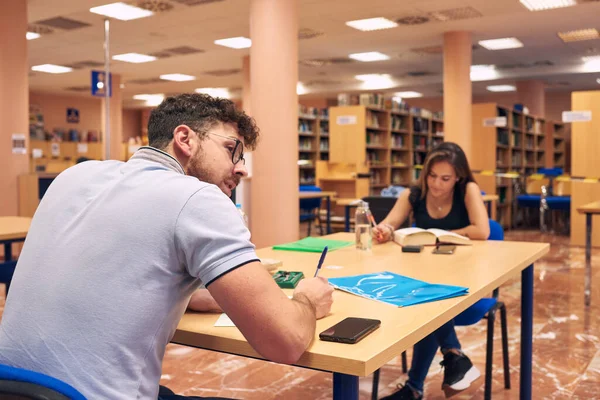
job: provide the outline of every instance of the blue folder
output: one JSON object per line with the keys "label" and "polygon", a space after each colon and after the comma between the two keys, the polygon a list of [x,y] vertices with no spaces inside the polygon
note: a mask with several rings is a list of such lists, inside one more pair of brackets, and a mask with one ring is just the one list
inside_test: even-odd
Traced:
{"label": "blue folder", "polygon": [[432,284],[386,271],[384,272],[351,276],[336,278],[330,278],[329,283],[337,289],[370,299],[375,300],[402,307],[434,301],[460,296],[464,295],[468,293],[468,288],[464,287],[438,284]]}

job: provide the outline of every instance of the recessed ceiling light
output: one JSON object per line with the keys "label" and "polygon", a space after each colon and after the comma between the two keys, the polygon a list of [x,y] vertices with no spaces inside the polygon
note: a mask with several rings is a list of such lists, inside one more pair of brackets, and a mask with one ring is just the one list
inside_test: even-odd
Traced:
{"label": "recessed ceiling light", "polygon": [[522,4],[531,11],[536,11],[552,9],[557,8],[567,7],[576,5],[576,0],[520,0],[521,4]]}
{"label": "recessed ceiling light", "polygon": [[184,74],[174,73],[172,74],[166,74],[160,75],[160,79],[172,81],[179,81],[177,82],[190,81],[197,79],[195,78],[197,77],[188,75]]}
{"label": "recessed ceiling light", "polygon": [[38,65],[31,68],[34,71],[50,73],[56,74],[67,73],[72,71],[72,68],[58,65],[50,64],[44,64],[42,65]]}
{"label": "recessed ceiling light", "polygon": [[156,106],[160,104],[164,99],[164,95],[162,94],[139,94],[132,97],[136,100],[142,100],[146,102],[146,105],[151,106]]}
{"label": "recessed ceiling light", "polygon": [[26,34],[26,38],[27,40],[31,40],[39,38],[41,35],[39,33],[31,32],[27,32]]}
{"label": "recessed ceiling light", "polygon": [[346,22],[346,25],[358,30],[365,31],[369,31],[387,29],[394,28],[398,26],[397,22],[381,17],[373,18],[358,20],[350,21]]}
{"label": "recessed ceiling light", "polygon": [[364,62],[370,62],[377,61],[388,60],[391,58],[387,55],[379,52],[366,52],[364,53],[357,53],[351,54],[350,53],[349,58]]}
{"label": "recessed ceiling light", "polygon": [[231,48],[238,49],[248,48],[251,47],[251,39],[244,37],[233,37],[231,38],[221,39],[213,41],[215,44]]}
{"label": "recessed ceiling light", "polygon": [[470,81],[482,81],[495,79],[498,75],[494,65],[472,65],[470,69]]}
{"label": "recessed ceiling light", "polygon": [[516,91],[516,87],[513,85],[494,85],[490,86],[487,86],[487,90],[493,92],[507,92]]}
{"label": "recessed ceiling light", "polygon": [[419,92],[411,91],[406,91],[402,92],[398,92],[394,93],[394,97],[407,98],[414,98],[423,97],[423,94]]}
{"label": "recessed ceiling light", "polygon": [[124,53],[126,54],[114,55],[112,59],[125,62],[134,63],[143,63],[152,61],[156,60],[156,57],[137,53]]}
{"label": "recessed ceiling light", "polygon": [[559,38],[565,42],[569,42],[591,40],[600,38],[600,32],[594,28],[589,29],[573,30],[574,31],[560,32],[558,34]]}
{"label": "recessed ceiling light", "polygon": [[109,4],[101,6],[91,8],[90,12],[108,17],[126,21],[141,18],[148,17],[154,14],[152,11],[147,10],[127,4],[120,2]]}
{"label": "recessed ceiling light", "polygon": [[213,97],[216,97],[229,99],[231,95],[228,89],[226,88],[196,88],[195,92],[209,95]]}
{"label": "recessed ceiling light", "polygon": [[306,87],[304,86],[302,82],[298,82],[297,85],[296,89],[297,95],[302,95],[307,93]]}
{"label": "recessed ceiling light", "polygon": [[584,62],[584,71],[587,72],[600,72],[600,56],[587,56],[582,58]]}
{"label": "recessed ceiling light", "polygon": [[354,76],[356,79],[362,81],[361,88],[363,90],[370,90],[383,89],[390,88],[397,85],[392,81],[390,74],[362,74]]}
{"label": "recessed ceiling light", "polygon": [[518,48],[523,47],[523,43],[516,38],[512,37],[508,38],[504,38],[487,40],[483,40],[478,42],[481,46],[489,50],[498,50]]}

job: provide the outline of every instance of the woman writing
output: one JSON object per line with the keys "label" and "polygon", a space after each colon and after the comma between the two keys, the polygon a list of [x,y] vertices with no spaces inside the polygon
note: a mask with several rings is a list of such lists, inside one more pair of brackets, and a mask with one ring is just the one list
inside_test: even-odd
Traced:
{"label": "woman writing", "polygon": [[[425,229],[435,228],[451,231],[474,240],[486,240],[490,234],[488,218],[480,190],[474,179],[464,152],[457,144],[446,142],[434,147],[426,157],[420,179],[416,186],[402,192],[393,208],[384,220],[373,229],[374,239],[381,243],[391,239],[395,230],[412,214],[417,227]],[[408,373],[409,379],[399,391],[383,399],[389,400],[406,399],[422,399],[424,382],[431,364],[439,346],[443,355],[444,376],[443,389],[452,391],[465,390],[481,374],[462,351],[454,327],[454,321],[450,321],[414,345],[411,367]]]}

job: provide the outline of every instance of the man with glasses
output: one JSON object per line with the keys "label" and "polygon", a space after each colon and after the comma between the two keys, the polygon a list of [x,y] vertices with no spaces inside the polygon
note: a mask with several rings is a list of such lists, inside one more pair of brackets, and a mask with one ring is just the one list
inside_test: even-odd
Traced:
{"label": "man with glasses", "polygon": [[38,207],[16,269],[0,326],[0,363],[41,372],[65,381],[91,399],[176,399],[180,397],[167,390],[158,391],[162,361],[166,348],[193,293],[203,284],[201,308],[219,308],[226,312],[257,352],[266,358],[281,363],[295,363],[314,338],[315,320],[330,312],[333,290],[323,278],[304,279],[297,287],[290,301],[259,262],[248,231],[229,197],[246,172],[243,155],[244,147],[253,149],[257,144],[258,129],[252,119],[236,109],[231,101],[198,94],[183,94],[165,99],[151,114],[148,126],[149,146],[143,147],[127,161],[86,161],[66,170],[55,179]]}

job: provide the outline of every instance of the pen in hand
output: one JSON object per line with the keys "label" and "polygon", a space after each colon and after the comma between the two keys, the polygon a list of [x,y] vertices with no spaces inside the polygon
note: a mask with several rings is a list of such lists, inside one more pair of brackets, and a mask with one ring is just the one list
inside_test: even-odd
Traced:
{"label": "pen in hand", "polygon": [[[373,215],[369,213],[368,216],[369,219],[374,229],[377,226],[375,221]],[[382,237],[380,232],[377,232],[377,239],[380,241],[382,241],[383,237]]]}
{"label": "pen in hand", "polygon": [[315,272],[314,277],[317,277],[320,269],[321,269],[323,263],[328,250],[328,246],[325,246],[319,260],[316,271]]}

